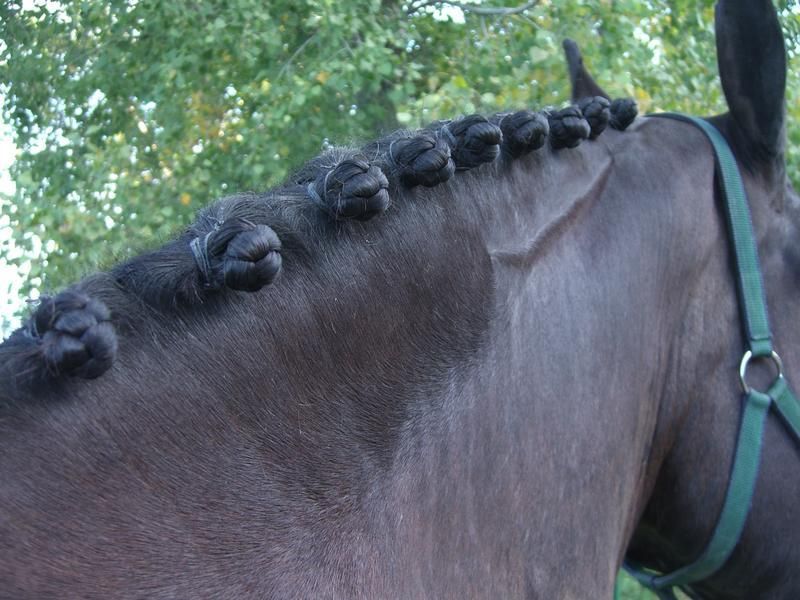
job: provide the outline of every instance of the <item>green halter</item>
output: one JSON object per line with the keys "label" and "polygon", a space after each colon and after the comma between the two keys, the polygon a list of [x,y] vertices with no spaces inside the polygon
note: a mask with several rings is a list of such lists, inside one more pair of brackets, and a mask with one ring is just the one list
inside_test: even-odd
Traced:
{"label": "green halter", "polygon": [[[707,121],[685,115],[666,113],[652,116],[672,118],[690,123],[700,128],[708,138],[714,149],[721,188],[725,201],[727,222],[734,249],[740,308],[748,347],[740,364],[740,379],[744,395],[744,409],[725,501],[714,532],[705,549],[695,561],[670,573],[659,574],[627,561],[623,567],[634,577],[664,600],[674,600],[673,588],[685,586],[709,577],[723,566],[738,543],[750,509],[758,472],[765,420],[770,408],[774,407],[791,434],[800,442],[800,405],[786,382],[780,357],[773,349],[759,260],[746,194],[734,155],[721,133]],[[768,359],[776,366],[777,376],[765,393],[749,388],[746,380],[746,370],[751,359]]]}

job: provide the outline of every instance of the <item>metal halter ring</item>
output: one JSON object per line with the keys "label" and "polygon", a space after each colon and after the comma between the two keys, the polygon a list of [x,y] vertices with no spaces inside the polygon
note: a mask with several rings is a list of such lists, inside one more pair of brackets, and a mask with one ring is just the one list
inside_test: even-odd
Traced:
{"label": "metal halter ring", "polygon": [[[748,350],[744,354],[739,368],[740,382],[743,390],[745,394],[749,394],[752,389],[746,382],[746,374],[749,363],[753,357],[752,351]],[[770,355],[755,358],[770,358],[777,371],[777,374],[774,380],[775,381],[783,377],[783,364],[779,355],[773,350]]]}

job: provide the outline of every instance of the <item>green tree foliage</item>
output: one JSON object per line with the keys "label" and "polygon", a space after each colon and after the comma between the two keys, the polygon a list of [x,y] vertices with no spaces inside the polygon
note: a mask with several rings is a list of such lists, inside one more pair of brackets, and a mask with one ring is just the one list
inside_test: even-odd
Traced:
{"label": "green tree foliage", "polygon": [[[526,10],[505,10],[496,2],[469,4],[416,1],[396,3],[385,0],[208,0],[161,2],[150,0],[79,1],[9,0],[0,5],[0,91],[6,96],[2,118],[11,126],[19,153],[12,169],[17,194],[0,202],[13,234],[1,251],[8,262],[31,269],[25,294],[37,288],[57,289],[86,271],[158,242],[190,220],[196,208],[234,191],[268,189],[328,143],[357,143],[399,126],[414,127],[432,120],[478,111],[558,105],[568,100],[569,90],[560,43],[565,36],[577,39],[596,78],[614,95],[635,96],[643,112],[666,109],[702,114],[725,110],[716,73],[711,0],[542,0],[525,3]],[[800,82],[790,76],[789,173],[800,173]],[[795,5],[779,1],[792,59],[797,54],[800,19]],[[621,598],[643,597],[630,579],[621,585]]]}
{"label": "green tree foliage", "polygon": [[[18,188],[15,197],[0,200],[13,228],[13,244],[24,252],[9,260],[16,264],[30,263],[29,287],[59,288],[83,272],[157,242],[188,221],[198,207],[233,191],[263,190],[279,182],[292,169],[328,143],[360,142],[397,126],[416,126],[433,119],[477,111],[562,104],[569,96],[560,43],[566,35],[577,39],[598,79],[615,95],[635,95],[643,111],[667,108],[704,114],[723,109],[715,73],[711,1],[681,0],[540,0],[526,3],[527,10],[505,11],[491,3],[459,5],[419,0],[405,4],[378,0],[271,0],[209,0],[166,2],[147,0],[78,1],[13,0],[0,6],[0,77],[6,97],[3,118],[12,126],[19,154],[11,172]],[[793,54],[800,29],[797,16],[783,6]],[[797,167],[800,129],[793,128],[790,160]]]}

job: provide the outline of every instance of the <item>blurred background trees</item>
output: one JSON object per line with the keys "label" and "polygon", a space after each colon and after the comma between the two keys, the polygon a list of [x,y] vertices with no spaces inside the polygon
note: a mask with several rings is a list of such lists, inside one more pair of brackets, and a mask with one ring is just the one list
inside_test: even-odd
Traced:
{"label": "blurred background trees", "polygon": [[[577,39],[594,74],[611,94],[635,96],[643,112],[668,108],[702,114],[724,109],[717,83],[710,0],[536,0],[518,5],[445,3],[420,0],[396,3],[385,0],[206,0],[166,2],[147,0],[10,0],[0,6],[0,98],[4,96],[2,120],[10,126],[17,153],[10,171],[17,191],[0,199],[2,258],[24,275],[23,296],[59,287],[83,273],[157,242],[190,220],[196,208],[234,191],[267,189],[326,145],[368,140],[383,131],[477,111],[562,104],[568,99],[569,89],[560,44],[565,36]],[[795,5],[781,1],[792,56],[796,53],[800,22]],[[799,129],[791,128],[790,158],[797,174]],[[798,123],[797,78],[791,78],[793,123]]]}
{"label": "blurred background trees", "polygon": [[[668,109],[703,114],[724,110],[715,67],[712,0],[512,0],[475,3],[371,0],[205,0],[161,2],[150,0],[7,0],[0,5],[0,92],[2,115],[17,151],[10,173],[16,191],[0,197],[0,263],[19,275],[0,287],[20,288],[1,310],[19,306],[16,296],[33,296],[157,242],[188,222],[197,208],[230,192],[268,189],[326,145],[365,141],[385,131],[478,111],[559,105],[568,100],[569,88],[561,47],[563,37],[576,38],[594,75],[613,96],[635,96],[642,112]],[[800,81],[789,76],[789,173],[800,174]],[[794,1],[779,1],[791,59],[796,56],[800,34],[800,11]],[[640,597],[629,581],[622,589],[622,598]]]}

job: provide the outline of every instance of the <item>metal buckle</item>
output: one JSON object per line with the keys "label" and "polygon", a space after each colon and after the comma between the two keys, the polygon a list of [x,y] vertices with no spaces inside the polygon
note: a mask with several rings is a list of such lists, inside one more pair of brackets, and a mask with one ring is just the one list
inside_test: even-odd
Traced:
{"label": "metal buckle", "polygon": [[[754,357],[751,351],[747,350],[744,354],[739,369],[740,383],[745,394],[749,394],[753,389],[746,383],[746,376],[747,368],[750,362]],[[767,358],[771,360],[777,371],[777,375],[773,381],[773,383],[783,377],[783,364],[779,355],[773,350],[770,355],[766,356],[756,357],[756,359],[761,358]]]}

